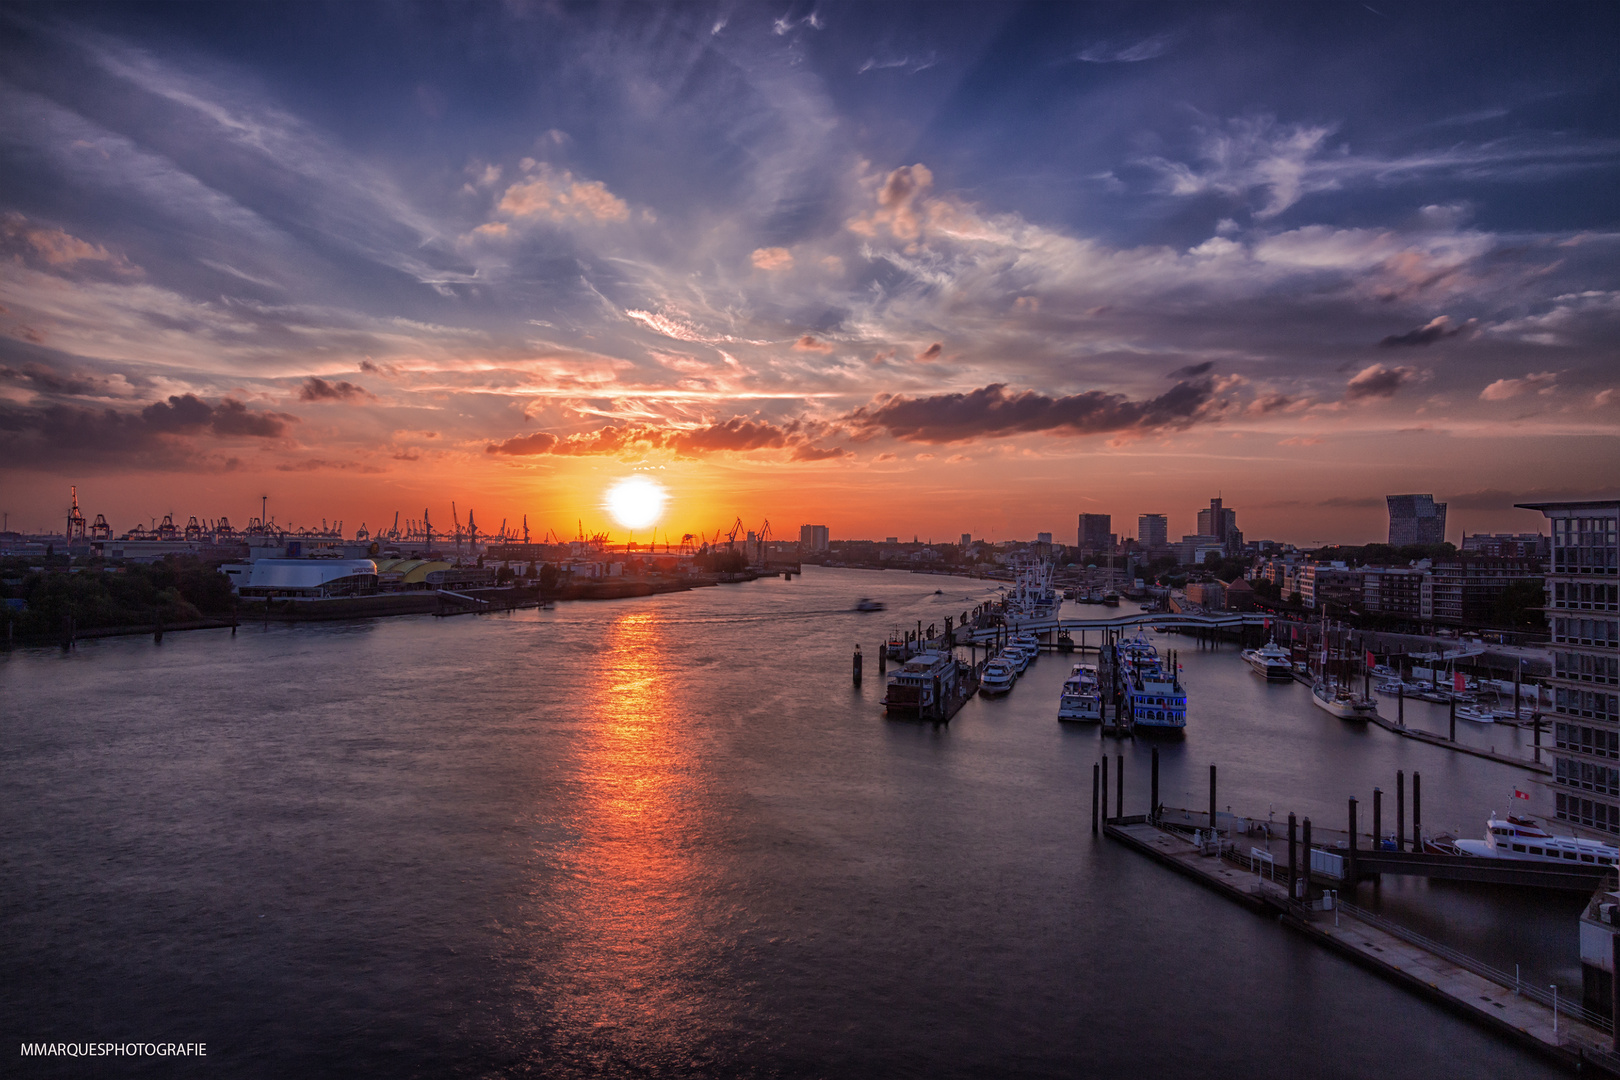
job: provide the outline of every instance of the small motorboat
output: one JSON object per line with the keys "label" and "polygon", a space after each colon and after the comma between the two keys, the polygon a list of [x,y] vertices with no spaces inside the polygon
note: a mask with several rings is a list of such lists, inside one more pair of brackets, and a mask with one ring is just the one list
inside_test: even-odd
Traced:
{"label": "small motorboat", "polygon": [[883,602],[867,598],[861,598],[855,606],[854,610],[858,612],[877,612],[884,611],[886,606]]}
{"label": "small motorboat", "polygon": [[1477,705],[1459,705],[1456,709],[1456,715],[1458,719],[1483,724],[1495,723],[1497,719],[1495,712],[1489,708]]}

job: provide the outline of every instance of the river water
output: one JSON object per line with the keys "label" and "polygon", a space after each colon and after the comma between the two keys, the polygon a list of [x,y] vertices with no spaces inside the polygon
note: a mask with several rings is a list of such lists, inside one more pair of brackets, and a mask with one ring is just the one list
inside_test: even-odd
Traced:
{"label": "river water", "polygon": [[[1054,721],[1066,659],[1044,656],[1006,699],[974,699],[943,728],[884,721],[875,647],[895,625],[937,622],[993,595],[979,581],[808,567],[803,577],[475,618],[420,617],[86,641],[73,652],[22,649],[0,659],[0,1001],[11,1041],[140,1039],[208,1043],[205,1062],[28,1064],[27,1075],[748,1076],[1553,1076],[1535,1059],[1089,831],[1091,765],[1102,752],[1127,754],[1126,812],[1146,809],[1148,750]],[[1173,635],[1191,697],[1187,738],[1161,746],[1164,803],[1206,806],[1208,764],[1220,765],[1220,803],[1246,815],[1298,813],[1342,829],[1347,797],[1422,771],[1425,825],[1475,835],[1518,783],[1545,814],[1551,796],[1515,769],[1345,724],[1310,706],[1304,686],[1266,686],[1227,649],[1202,653]],[[1493,962],[1579,994],[1574,901],[1455,886],[1390,884],[1359,899]],[[854,644],[868,654],[865,686],[850,685]],[[861,595],[886,600],[887,613],[851,613]]]}

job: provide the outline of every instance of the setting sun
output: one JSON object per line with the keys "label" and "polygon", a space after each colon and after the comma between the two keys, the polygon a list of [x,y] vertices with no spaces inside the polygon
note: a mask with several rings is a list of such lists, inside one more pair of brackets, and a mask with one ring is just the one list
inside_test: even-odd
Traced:
{"label": "setting sun", "polygon": [[630,529],[646,528],[660,519],[668,496],[662,486],[645,477],[633,476],[620,481],[610,489],[607,495],[607,506],[614,519],[621,525]]}

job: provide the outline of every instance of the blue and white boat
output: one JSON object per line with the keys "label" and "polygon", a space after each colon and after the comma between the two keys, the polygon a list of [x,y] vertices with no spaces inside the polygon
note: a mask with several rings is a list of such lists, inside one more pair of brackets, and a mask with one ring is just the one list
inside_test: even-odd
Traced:
{"label": "blue and white boat", "polygon": [[1181,733],[1186,727],[1187,697],[1176,672],[1166,670],[1155,648],[1139,634],[1119,645],[1120,670],[1125,690],[1125,701],[1132,728],[1145,733]]}

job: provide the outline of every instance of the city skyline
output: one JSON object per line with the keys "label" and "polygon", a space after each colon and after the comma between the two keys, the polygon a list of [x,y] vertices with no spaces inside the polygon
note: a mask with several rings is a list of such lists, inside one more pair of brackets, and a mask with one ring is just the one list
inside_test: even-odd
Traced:
{"label": "city skyline", "polygon": [[132,9],[7,7],[0,348],[0,498],[14,528],[56,527],[70,483],[118,528],[164,514],[245,517],[269,493],[282,521],[365,523],[471,506],[489,526],[530,513],[532,529],[612,528],[604,493],[627,475],[650,471],[670,495],[663,531],[678,535],[771,518],[784,536],[812,521],[840,536],[1070,537],[1076,513],[1108,513],[1124,535],[1142,513],[1167,514],[1171,538],[1195,531],[1194,513],[1219,494],[1250,536],[1303,544],[1381,540],[1388,493],[1427,491],[1451,507],[1449,534],[1534,530],[1521,502],[1609,495],[1620,485],[1615,113],[1609,8],[1476,7],[1461,25],[1445,9],[1132,7],[424,8]]}

